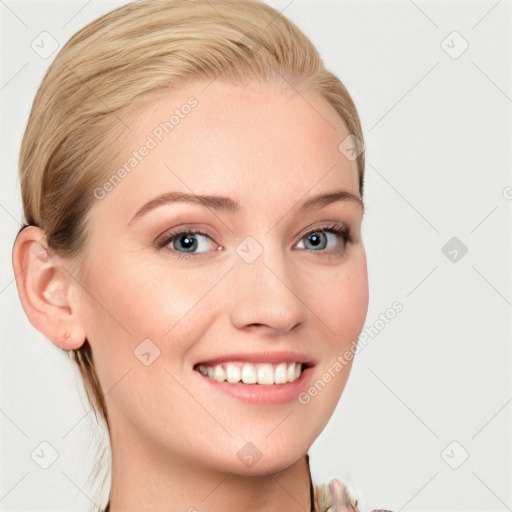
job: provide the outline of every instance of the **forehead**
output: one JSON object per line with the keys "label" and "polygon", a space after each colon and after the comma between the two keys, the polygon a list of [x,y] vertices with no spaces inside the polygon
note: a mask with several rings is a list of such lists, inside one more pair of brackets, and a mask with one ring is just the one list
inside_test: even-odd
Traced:
{"label": "forehead", "polygon": [[233,197],[241,204],[261,208],[261,198],[265,197],[265,205],[281,205],[286,198],[293,201],[306,196],[310,188],[314,193],[342,188],[357,195],[359,186],[356,162],[348,160],[339,150],[339,145],[349,134],[344,124],[329,104],[315,92],[300,92],[268,84],[255,84],[236,86],[217,81],[212,83],[198,82],[171,92],[163,93],[133,110],[122,118],[130,128],[129,134],[120,141],[110,167],[112,173],[124,168],[123,177],[107,195],[105,203],[113,204],[126,215],[132,214],[145,202],[162,192],[179,191],[198,194],[218,194]]}

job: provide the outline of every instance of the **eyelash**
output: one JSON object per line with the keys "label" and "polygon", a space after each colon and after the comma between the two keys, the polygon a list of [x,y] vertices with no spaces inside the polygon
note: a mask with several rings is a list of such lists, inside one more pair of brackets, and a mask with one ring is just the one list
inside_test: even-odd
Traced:
{"label": "eyelash", "polygon": [[[300,240],[301,240],[315,233],[322,232],[328,232],[333,233],[338,236],[343,240],[343,247],[340,249],[335,249],[315,251],[308,249],[299,249],[302,250],[308,250],[312,252],[319,252],[325,257],[341,257],[345,252],[347,243],[352,241],[349,229],[342,224],[336,223],[321,225],[310,230],[303,235]],[[159,237],[154,243],[157,249],[161,249],[167,246],[175,239],[184,234],[191,235],[199,234],[207,237],[211,240],[210,235],[201,229],[192,228],[188,229],[181,229],[166,235],[161,235],[165,238]],[[182,259],[196,258],[204,256],[208,253],[182,253],[173,249],[170,251],[177,254],[173,256]]]}

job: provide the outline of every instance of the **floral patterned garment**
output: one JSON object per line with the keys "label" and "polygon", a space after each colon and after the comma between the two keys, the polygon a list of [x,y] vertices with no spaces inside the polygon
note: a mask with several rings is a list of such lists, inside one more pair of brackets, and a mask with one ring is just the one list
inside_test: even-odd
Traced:
{"label": "floral patterned garment", "polygon": [[[328,484],[314,485],[314,498],[315,512],[363,512],[359,509],[357,499],[355,499],[350,491],[346,482],[341,478],[335,478],[330,480]],[[370,512],[392,512],[382,509],[377,510],[373,510]]]}

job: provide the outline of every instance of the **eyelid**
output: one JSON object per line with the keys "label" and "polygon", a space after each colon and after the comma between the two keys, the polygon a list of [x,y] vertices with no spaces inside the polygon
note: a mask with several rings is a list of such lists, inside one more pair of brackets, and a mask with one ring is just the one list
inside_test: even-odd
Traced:
{"label": "eyelid", "polygon": [[216,243],[213,235],[203,228],[190,225],[183,225],[178,227],[167,230],[157,236],[153,243],[156,248],[161,248],[168,244],[171,239],[176,236],[182,234],[199,234],[205,236],[209,238]]}
{"label": "eyelid", "polygon": [[337,221],[328,221],[318,224],[314,224],[308,228],[305,228],[304,234],[299,238],[301,239],[306,236],[312,233],[319,231],[323,231],[336,230],[349,232],[349,229],[345,223]]}

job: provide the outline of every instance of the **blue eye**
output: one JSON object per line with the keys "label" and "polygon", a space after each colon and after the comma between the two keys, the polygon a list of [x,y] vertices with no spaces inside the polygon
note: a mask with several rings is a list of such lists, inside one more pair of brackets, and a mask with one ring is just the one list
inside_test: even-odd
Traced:
{"label": "blue eye", "polygon": [[189,229],[173,233],[165,237],[161,242],[157,242],[159,247],[163,247],[172,244],[172,251],[179,253],[176,257],[187,258],[196,254],[201,254],[208,251],[208,243],[213,243],[209,235],[202,231],[193,229]]}
{"label": "blue eye", "polygon": [[[350,239],[349,229],[342,224],[335,223],[314,228],[304,235],[295,247],[300,249],[319,253],[326,256],[338,256],[343,254]],[[170,251],[178,258],[182,258],[199,257],[209,252],[208,245],[216,246],[214,242],[206,232],[195,229],[188,229],[165,234],[155,241],[154,245],[158,248],[163,248],[169,246]],[[212,250],[219,250],[223,247],[217,246]],[[343,242],[340,244],[340,238]]]}
{"label": "blue eye", "polygon": [[[306,240],[308,247],[301,247],[301,249],[311,250],[317,252],[320,250],[324,252],[326,248],[331,252],[339,252],[344,250],[346,244],[349,240],[349,233],[347,229],[339,225],[335,224],[335,225],[320,227],[308,232],[301,240]],[[342,249],[338,248],[338,241],[340,238],[343,240]],[[332,247],[327,247],[330,241]]]}

